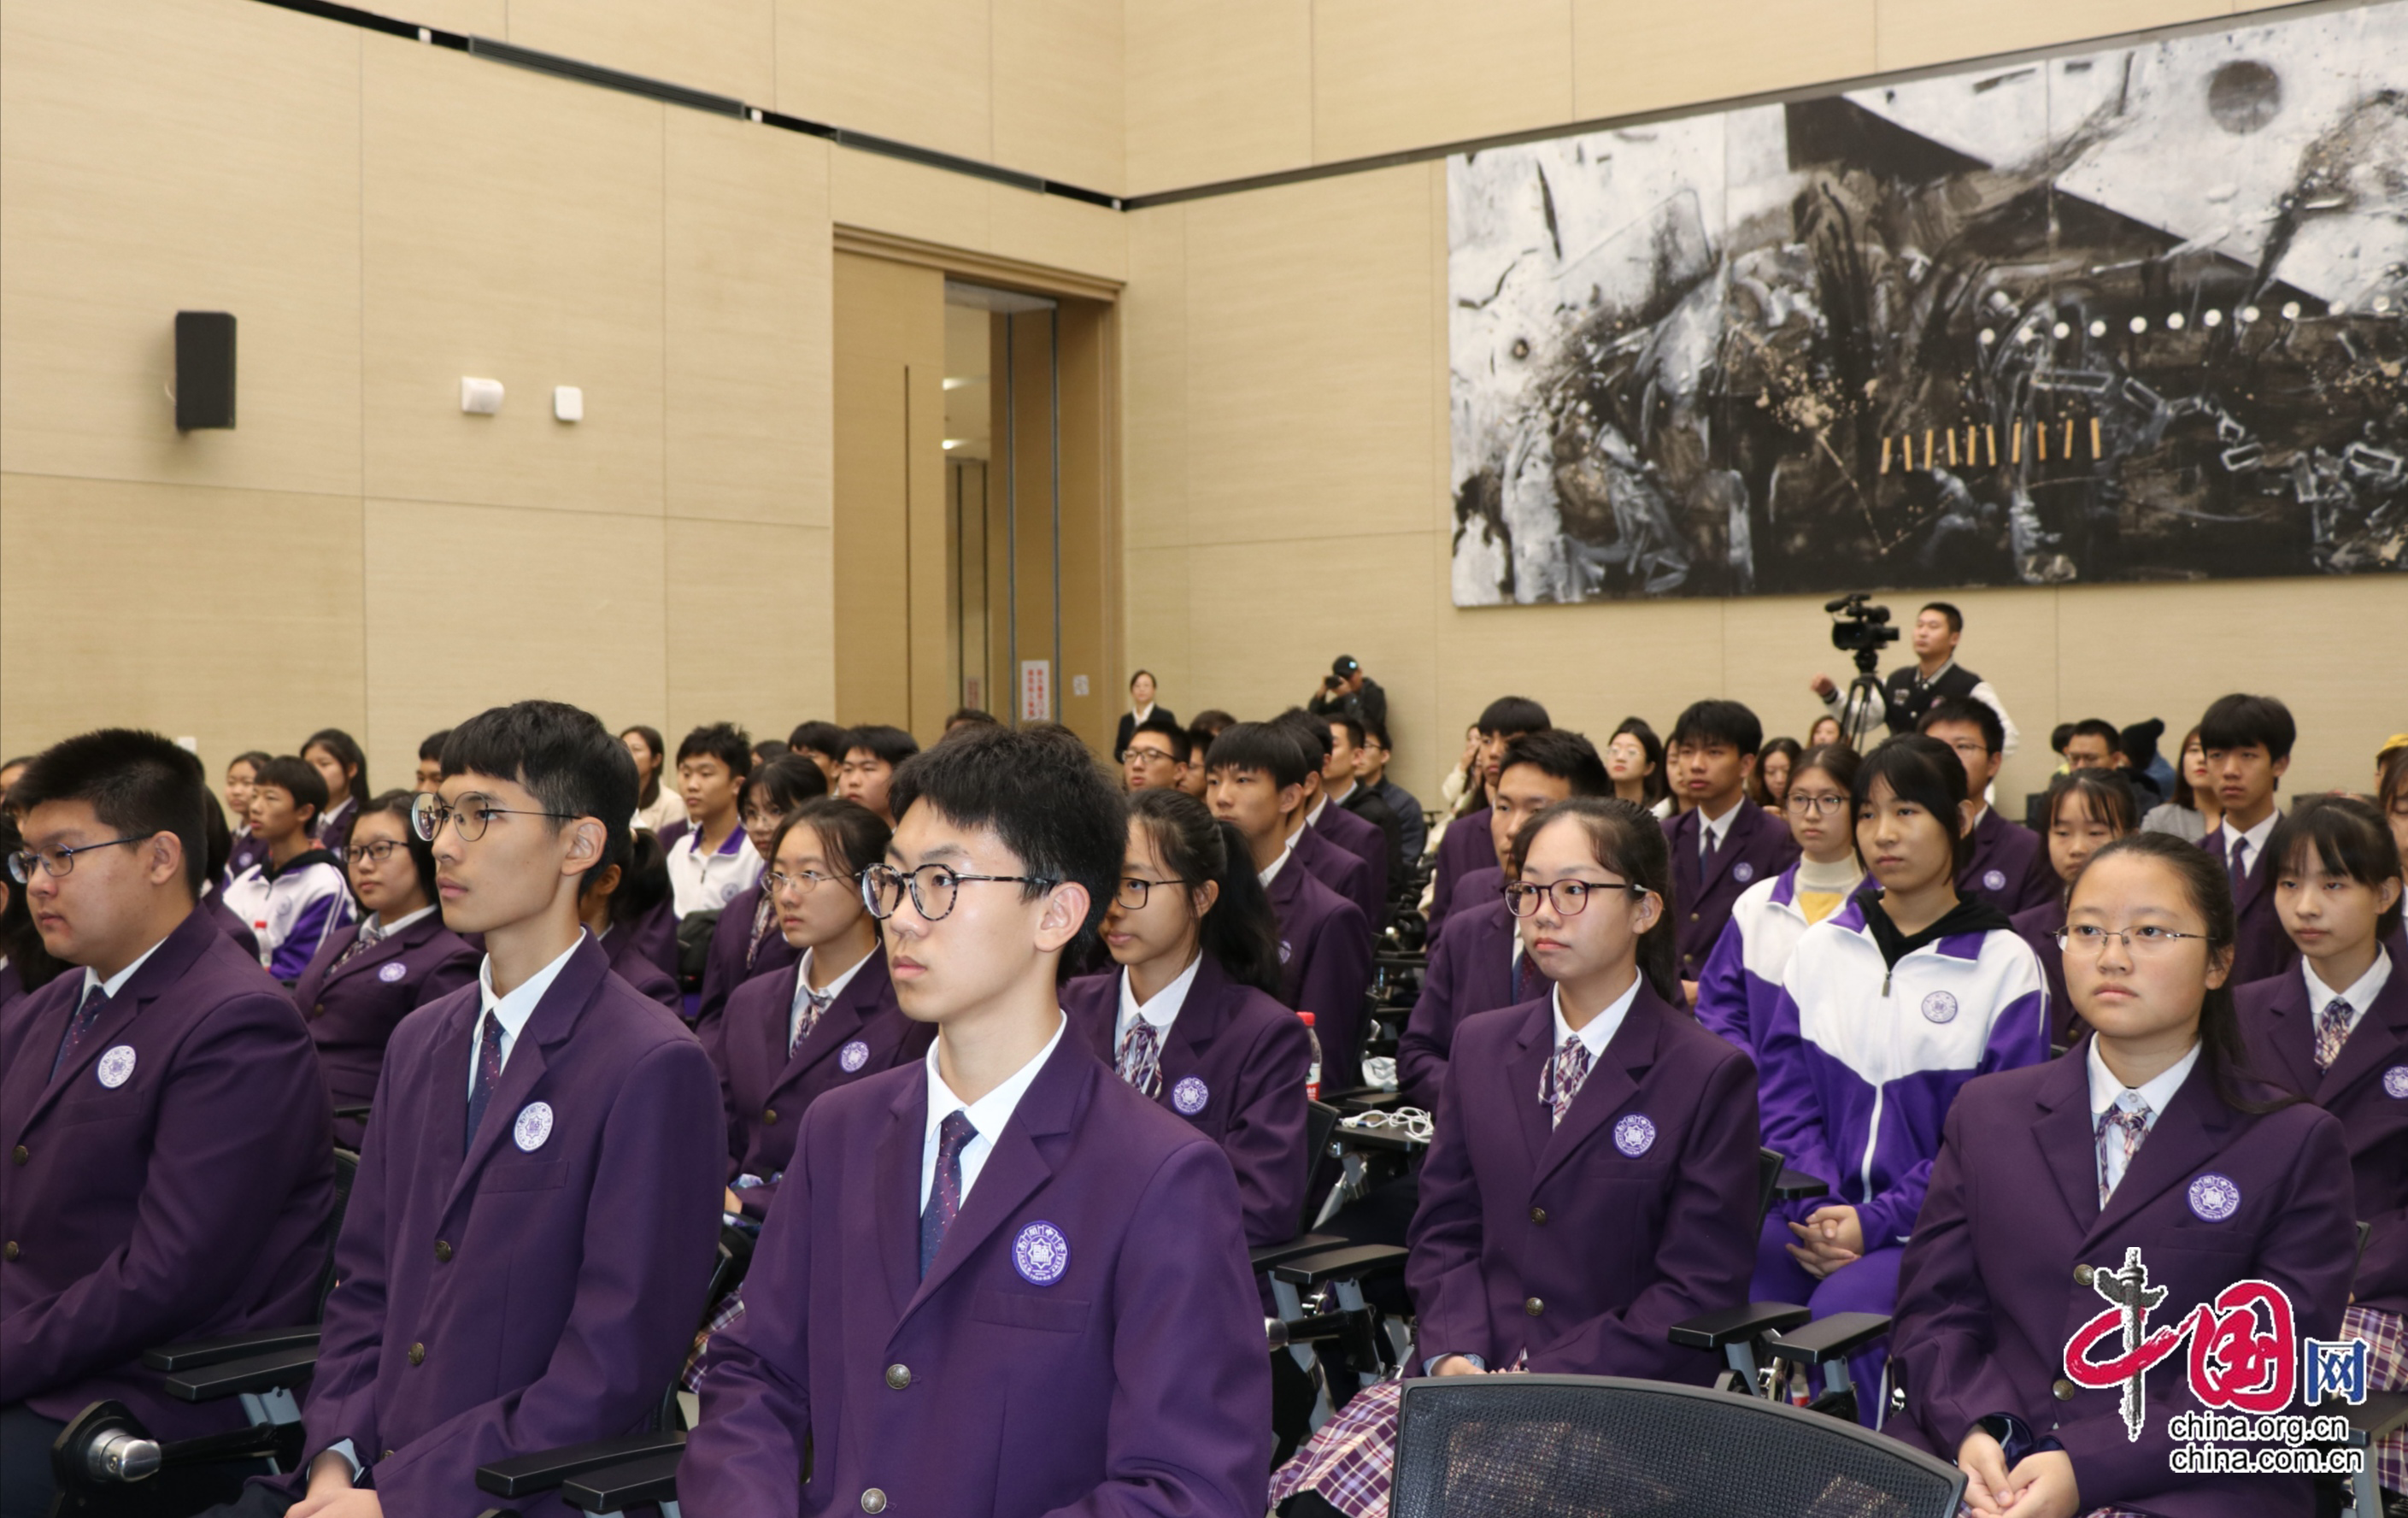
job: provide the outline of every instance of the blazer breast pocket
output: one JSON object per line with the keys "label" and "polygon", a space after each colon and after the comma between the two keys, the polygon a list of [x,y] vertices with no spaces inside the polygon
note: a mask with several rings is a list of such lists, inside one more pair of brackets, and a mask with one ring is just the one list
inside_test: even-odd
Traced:
{"label": "blazer breast pocket", "polygon": [[1091,1303],[1084,1299],[1066,1298],[1034,1293],[1017,1293],[982,1287],[972,1295],[970,1317],[982,1323],[1056,1333],[1079,1333],[1085,1328],[1091,1315]]}
{"label": "blazer breast pocket", "polygon": [[[47,1126],[63,1127],[103,1121],[131,1122],[146,1116],[149,1105],[138,1091],[100,1089],[88,1095],[62,1099],[52,1109],[46,1120]],[[97,1086],[85,1076],[84,1080]]]}
{"label": "blazer breast pocket", "polygon": [[495,1165],[485,1170],[479,1179],[477,1189],[481,1193],[534,1191],[557,1189],[565,1184],[569,1167],[565,1161],[544,1164]]}

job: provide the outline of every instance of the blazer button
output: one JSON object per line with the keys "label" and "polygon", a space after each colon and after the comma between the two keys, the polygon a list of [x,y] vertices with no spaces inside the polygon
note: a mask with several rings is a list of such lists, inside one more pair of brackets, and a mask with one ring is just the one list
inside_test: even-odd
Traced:
{"label": "blazer button", "polygon": [[1547,1221],[1547,1214],[1542,1207],[1533,1207],[1530,1210],[1529,1217],[1532,1223],[1536,1225],[1544,1225]]}
{"label": "blazer button", "polygon": [[762,1120],[765,1126],[775,1124],[778,1119],[776,1108],[766,1108],[763,1114]]}
{"label": "blazer button", "polygon": [[410,1344],[407,1356],[409,1364],[414,1366],[423,1365],[426,1356],[425,1346],[422,1342]]}
{"label": "blazer button", "polygon": [[1689,921],[1696,922],[1700,920],[1700,914],[1694,912],[1689,915]]}
{"label": "blazer button", "polygon": [[325,1014],[326,1009],[322,1001],[319,1001],[314,1005],[310,1014],[313,1018],[322,1017]]}
{"label": "blazer button", "polygon": [[2073,1279],[2078,1285],[2086,1287],[2091,1285],[2095,1275],[2094,1267],[2086,1264],[2081,1264],[2074,1266]]}
{"label": "blazer button", "polygon": [[454,1253],[452,1247],[446,1241],[438,1239],[434,1246],[434,1254],[437,1263],[449,1263],[452,1260]]}
{"label": "blazer button", "polygon": [[0,1247],[0,1258],[12,1263],[21,1257],[21,1248],[15,1240],[9,1240]]}
{"label": "blazer button", "polygon": [[2059,1378],[2053,1382],[2051,1389],[2053,1397],[2060,1401],[2071,1401],[2075,1395],[2077,1389],[2070,1380]]}
{"label": "blazer button", "polygon": [[886,1496],[881,1488],[869,1487],[864,1490],[859,1500],[860,1509],[866,1513],[877,1514],[884,1511],[887,1502]]}
{"label": "blazer button", "polygon": [[21,1144],[14,1148],[11,1154],[11,1158],[14,1164],[20,1166],[23,1166],[29,1163],[29,1151],[26,1146]]}
{"label": "blazer button", "polygon": [[901,1391],[909,1387],[911,1381],[911,1374],[907,1366],[899,1363],[887,1366],[884,1373],[885,1383],[893,1390]]}
{"label": "blazer button", "polygon": [[1526,1314],[1534,1318],[1540,1316],[1544,1310],[1542,1300],[1534,1296],[1526,1300],[1524,1306]]}

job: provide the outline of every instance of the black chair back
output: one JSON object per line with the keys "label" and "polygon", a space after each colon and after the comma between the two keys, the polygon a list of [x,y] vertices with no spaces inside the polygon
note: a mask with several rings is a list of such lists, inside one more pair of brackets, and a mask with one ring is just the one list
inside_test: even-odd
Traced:
{"label": "black chair back", "polygon": [[1343,1171],[1342,1160],[1331,1150],[1343,1114],[1335,1106],[1316,1101],[1309,1102],[1305,1140],[1308,1156],[1308,1179],[1303,1208],[1297,1231],[1299,1236],[1310,1232]]}
{"label": "black chair back", "polygon": [[1612,1378],[1518,1375],[1424,1380],[1406,1383],[1401,1405],[1391,1505],[1393,1518],[1562,1518],[1568,1514],[1645,1514],[1649,1518],[1727,1518],[1734,1512],[1782,1514],[1785,1518],[1955,1518],[1966,1481],[1952,1466],[1861,1427],[1777,1403],[1684,1385]]}
{"label": "black chair back", "polygon": [[356,1152],[337,1147],[334,1149],[335,1168],[335,1191],[333,1206],[325,1224],[324,1236],[326,1255],[319,1288],[319,1317],[322,1319],[324,1302],[337,1283],[335,1251],[361,1159]]}
{"label": "black chair back", "polygon": [[1758,1217],[1760,1229],[1764,1218],[1768,1215],[1786,1159],[1780,1151],[1759,1147],[1759,1199]]}

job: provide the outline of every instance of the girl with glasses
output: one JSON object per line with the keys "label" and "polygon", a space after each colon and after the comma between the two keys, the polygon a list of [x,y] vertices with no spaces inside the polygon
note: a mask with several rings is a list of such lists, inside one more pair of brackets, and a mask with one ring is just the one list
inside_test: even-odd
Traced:
{"label": "girl with glasses", "polygon": [[[2042,811],[2049,820],[2046,841],[2049,861],[2059,880],[2069,884],[2099,848],[2137,830],[2135,794],[2118,772],[2097,769],[2069,771],[2052,778]],[[2012,923],[2039,959],[2049,989],[2053,1045],[2069,1047],[2084,1030],[2067,990],[2058,935],[2066,921],[2061,897],[2054,893],[2047,899],[2013,915]]]}
{"label": "girl with glasses", "polygon": [[1775,875],[1757,881],[1741,895],[1698,983],[1696,1011],[1698,1020],[1754,1057],[1780,990],[1791,951],[1807,929],[1831,916],[1862,884],[1866,872],[1857,856],[1853,821],[1853,788],[1861,760],[1852,749],[1832,745],[1806,751],[1799,760],[1780,810],[1801,853],[1799,860]]}
{"label": "girl with glasses", "polygon": [[[2125,1382],[2078,1386],[2065,1367],[2070,1337],[2114,1308],[2107,1294],[2137,1286],[2164,1294],[2144,1326],[2161,1332],[2242,1281],[2267,1282],[2288,1297],[2293,1335],[2331,1341],[2342,1327],[2355,1253],[2350,1163],[2341,1121],[2251,1078],[2230,985],[2237,921],[2227,874],[2215,857],[2179,838],[2143,831],[2105,845],[2084,864],[2068,889],[2066,974],[2071,997],[2091,1033],[2064,1059],[1973,1080],[1949,1111],[1913,1243],[1906,1249],[1892,1340],[1904,1392],[1884,1432],[1959,1465],[1969,1479],[1965,1506],[1979,1518],[2065,1518],[2144,1512],[2169,1518],[2308,1518],[2316,1498],[2307,1475],[2185,1474],[2174,1469],[2173,1419],[2201,1410],[2188,1375],[2196,1342],[2179,1346],[2146,1372],[2139,1427],[2127,1424]],[[2115,1358],[2123,1341],[2114,1329],[2080,1357],[2095,1365]],[[2300,1355],[2296,1337],[2275,1352]]]}
{"label": "girl with glasses", "polygon": [[[780,933],[773,894],[765,889],[756,892],[739,890],[721,912],[710,934],[693,1024],[707,1038],[735,989],[752,976],[784,971],[795,962],[796,954]],[[807,756],[789,752],[752,771],[740,787],[738,817],[752,853],[767,861],[782,820],[802,805],[829,792],[824,771]]]}

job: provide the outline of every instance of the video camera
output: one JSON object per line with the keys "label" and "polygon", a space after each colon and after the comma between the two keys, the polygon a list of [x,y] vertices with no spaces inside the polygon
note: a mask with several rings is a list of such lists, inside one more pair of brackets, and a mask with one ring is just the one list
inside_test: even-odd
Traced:
{"label": "video camera", "polygon": [[1836,619],[1830,632],[1834,648],[1851,653],[1859,671],[1870,675],[1878,661],[1879,649],[1900,639],[1902,630],[1889,622],[1890,613],[1886,606],[1868,604],[1869,593],[1856,592],[1827,602],[1824,609]]}

